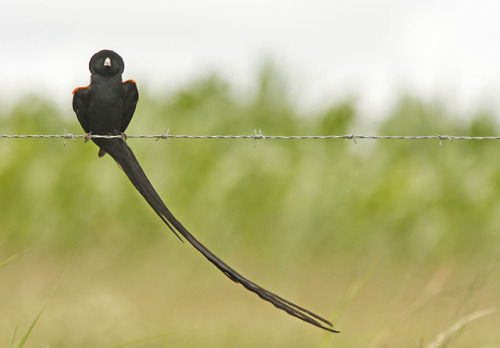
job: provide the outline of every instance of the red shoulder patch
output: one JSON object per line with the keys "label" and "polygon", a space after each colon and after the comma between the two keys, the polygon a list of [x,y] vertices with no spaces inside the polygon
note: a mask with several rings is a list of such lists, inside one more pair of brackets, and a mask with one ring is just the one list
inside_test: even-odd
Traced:
{"label": "red shoulder patch", "polygon": [[123,81],[123,85],[124,84],[128,82],[132,82],[132,83],[136,84],[135,80],[131,79],[125,81]]}
{"label": "red shoulder patch", "polygon": [[83,89],[88,89],[89,87],[87,86],[85,87],[78,87],[73,90],[72,94],[75,94],[78,90]]}

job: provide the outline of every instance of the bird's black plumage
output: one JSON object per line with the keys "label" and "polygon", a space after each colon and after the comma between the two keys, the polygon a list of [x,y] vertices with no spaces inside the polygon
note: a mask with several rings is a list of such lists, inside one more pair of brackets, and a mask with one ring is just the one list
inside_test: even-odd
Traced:
{"label": "bird's black plumage", "polygon": [[118,54],[109,50],[102,50],[94,55],[90,60],[91,82],[89,86],[75,89],[73,100],[73,108],[82,127],[87,134],[98,135],[122,135],[122,138],[91,138],[93,142],[99,146],[99,157],[108,153],[124,171],[132,183],[167,226],[180,238],[179,234],[189,242],[230,279],[256,294],[261,298],[289,314],[313,325],[332,332],[339,332],[323,324],[332,325],[329,321],[263,288],[244,277],[226,264],[203,245],[173,216],[155,190],[145,174],[131,149],[126,143],[124,133],[134,113],[138,99],[138,91],[134,80],[122,81],[122,75],[124,68],[124,62]]}

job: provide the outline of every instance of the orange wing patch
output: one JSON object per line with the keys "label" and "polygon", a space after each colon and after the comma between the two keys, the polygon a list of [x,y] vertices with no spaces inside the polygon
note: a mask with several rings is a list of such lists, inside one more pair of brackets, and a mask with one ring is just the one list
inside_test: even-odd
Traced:
{"label": "orange wing patch", "polygon": [[78,90],[83,89],[87,89],[90,87],[88,86],[84,87],[78,87],[73,90],[72,94],[75,94]]}
{"label": "orange wing patch", "polygon": [[125,81],[123,81],[123,85],[124,84],[128,82],[132,82],[132,83],[136,84],[135,80],[131,79]]}

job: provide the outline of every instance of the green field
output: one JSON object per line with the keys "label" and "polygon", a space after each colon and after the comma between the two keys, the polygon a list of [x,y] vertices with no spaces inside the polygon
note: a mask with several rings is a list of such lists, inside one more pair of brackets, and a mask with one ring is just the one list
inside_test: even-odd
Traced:
{"label": "green field", "polygon": [[[178,219],[217,255],[253,281],[333,321],[342,334],[330,334],[290,317],[229,280],[187,243],[181,243],[158,218],[109,156],[98,160],[96,146],[81,139],[0,139],[0,346],[7,347],[15,333],[13,348],[28,331],[25,347],[473,347],[500,347],[500,315],[493,310],[500,307],[500,180],[499,141],[433,140],[257,140],[249,139],[189,140],[128,139],[155,188]],[[334,103],[318,112],[303,113],[287,96],[287,83],[276,73],[265,69],[256,80],[256,89],[237,99],[231,83],[215,76],[195,81],[181,89],[152,94],[139,83],[141,99],[127,134],[160,134],[168,128],[171,134],[250,134],[261,129],[265,135],[321,135],[359,133],[386,135],[428,135],[439,134],[480,136],[499,135],[497,119],[479,106],[475,113],[459,115],[444,104],[405,95],[379,123],[358,112],[355,100]],[[0,114],[0,134],[15,134],[83,134],[69,104],[62,110],[37,96],[20,99],[13,108]],[[46,302],[46,307],[30,332],[29,327]]]}

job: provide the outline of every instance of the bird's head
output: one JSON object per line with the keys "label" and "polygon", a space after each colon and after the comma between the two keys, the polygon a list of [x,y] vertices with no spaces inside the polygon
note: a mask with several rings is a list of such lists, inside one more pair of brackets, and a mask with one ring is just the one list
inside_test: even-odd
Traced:
{"label": "bird's head", "polygon": [[123,73],[124,69],[124,62],[120,55],[115,52],[111,50],[101,50],[93,55],[89,63],[89,69],[92,74],[105,75],[111,76]]}

